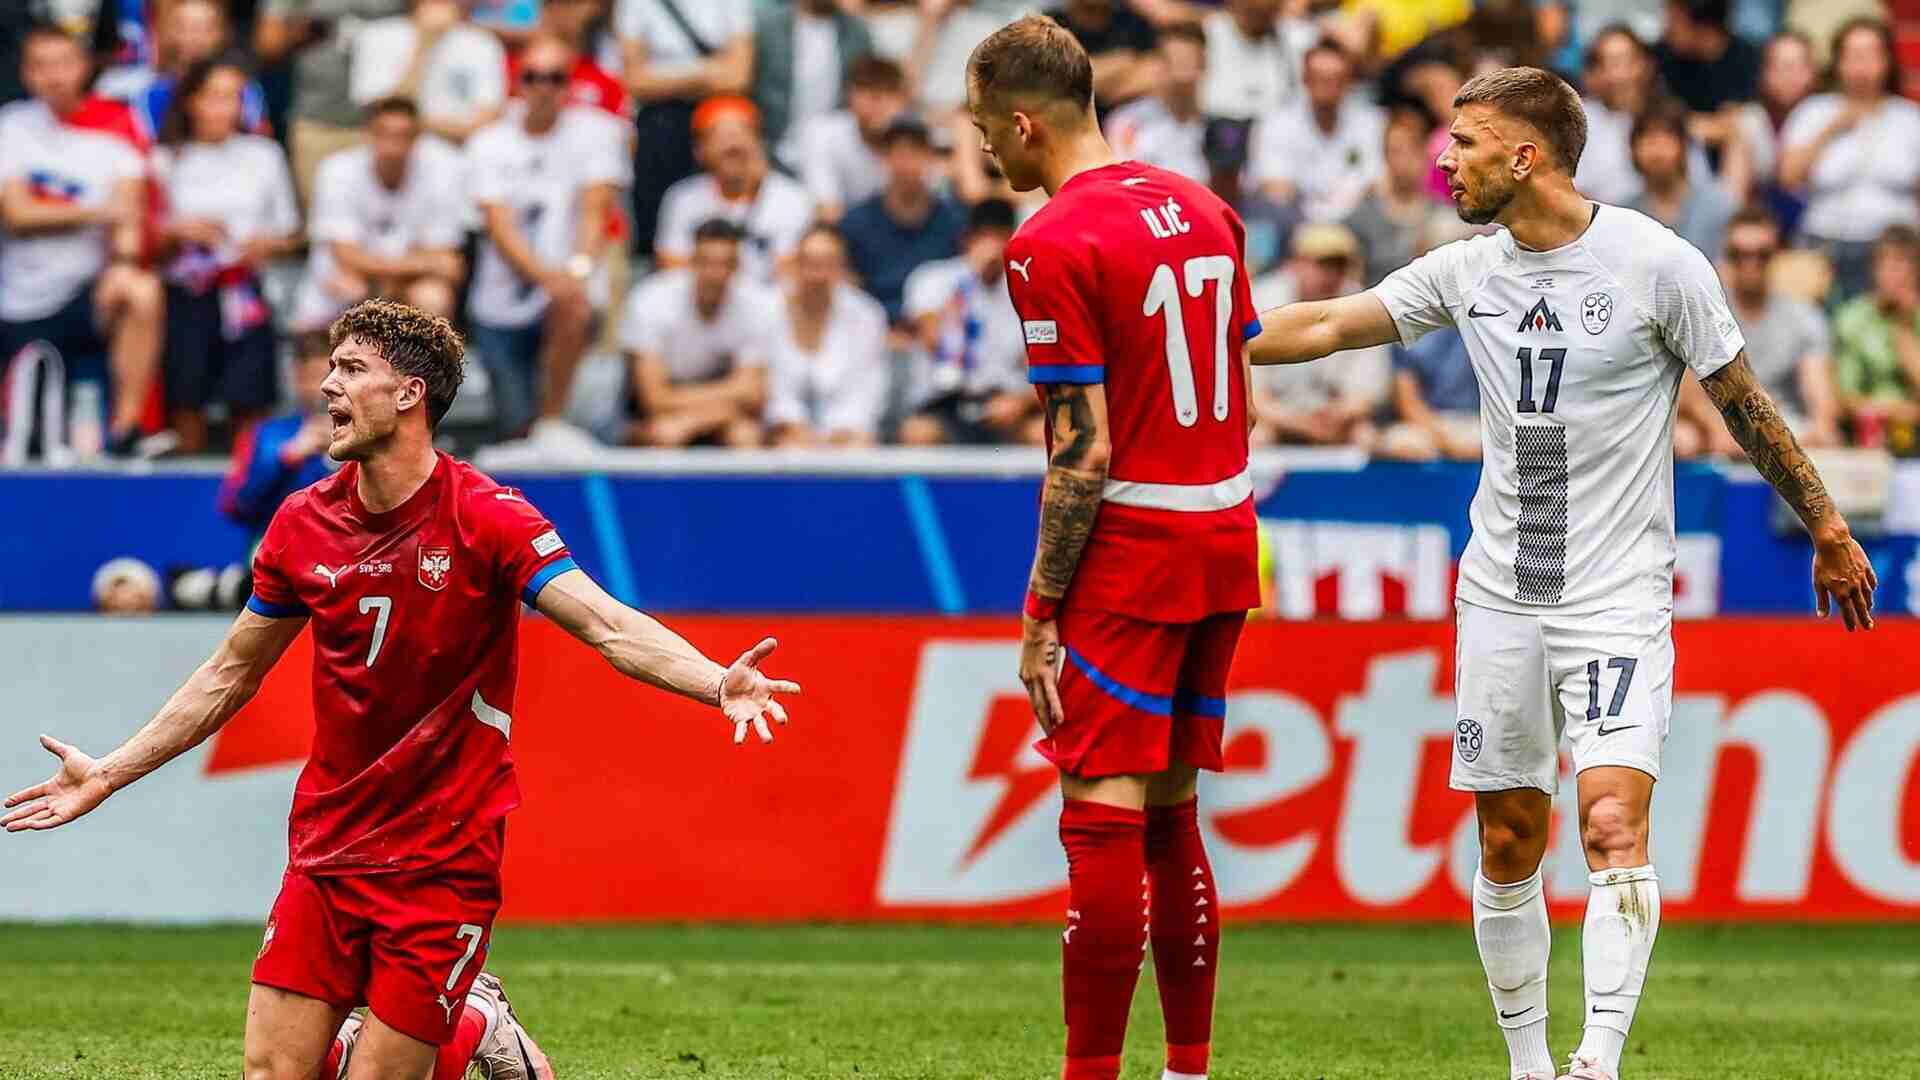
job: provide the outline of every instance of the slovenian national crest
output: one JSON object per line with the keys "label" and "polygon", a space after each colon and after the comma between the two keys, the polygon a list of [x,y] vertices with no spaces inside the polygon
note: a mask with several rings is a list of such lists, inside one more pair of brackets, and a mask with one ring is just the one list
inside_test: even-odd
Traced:
{"label": "slovenian national crest", "polygon": [[451,569],[451,549],[447,547],[428,547],[422,546],[419,551],[418,579],[421,585],[430,590],[437,591],[443,590],[449,580]]}
{"label": "slovenian national crest", "polygon": [[1590,293],[1582,299],[1581,315],[1583,327],[1589,334],[1597,336],[1604,331],[1610,321],[1613,305],[1610,294],[1604,292]]}

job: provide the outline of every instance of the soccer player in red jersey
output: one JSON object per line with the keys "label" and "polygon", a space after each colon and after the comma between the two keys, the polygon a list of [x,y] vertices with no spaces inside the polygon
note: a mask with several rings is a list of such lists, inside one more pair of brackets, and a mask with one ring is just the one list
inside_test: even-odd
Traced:
{"label": "soccer player in red jersey", "polygon": [[[313,1080],[351,1008],[365,1002],[370,1012],[353,1040],[350,1080],[448,1080],[462,1076],[481,1038],[459,1008],[483,967],[499,899],[504,816],[521,801],[509,747],[522,600],[594,648],[624,675],[718,706],[741,742],[750,726],[770,741],[767,717],[786,722],[776,695],[799,690],[757,670],[776,644],[767,638],[725,668],[655,621],[614,601],[579,569],[550,523],[519,494],[432,447],[432,434],[461,383],[464,343],[445,320],[396,303],[369,300],[348,310],[331,326],[332,370],[321,387],[334,426],[328,453],[345,467],[286,500],[272,520],[254,563],[254,594],[221,645],[148,724],[99,760],[43,735],[62,765],[52,779],[11,796],[1,823],[10,831],[62,826],[214,733],[243,706],[304,625],[314,634],[315,743],[295,789],[289,828],[289,865],[254,968],[245,1040],[245,1080]],[[551,1075],[527,1061],[525,1075]]]}
{"label": "soccer player in red jersey", "polygon": [[1008,246],[1008,288],[1024,327],[1030,378],[1045,405],[1049,452],[1037,552],[1025,607],[1020,673],[1045,736],[1036,746],[1060,771],[1064,802],[1060,829],[1069,864],[1070,904],[1063,945],[1067,1080],[1116,1078],[1130,1002],[1149,936],[1166,1025],[1168,1080],[1191,1080],[1207,1073],[1219,938],[1218,899],[1196,818],[1196,769],[1220,770],[1227,676],[1247,610],[1259,604],[1256,525],[1248,467],[1249,404],[1244,342],[1259,331],[1243,266],[1245,229],[1233,211],[1207,189],[1172,172],[1115,158],[1094,120],[1090,58],[1070,33],[1050,19],[1033,15],[1000,29],[977,47],[968,64],[968,107],[987,147],[1016,191],[1043,187],[1053,197],[1021,228]]}

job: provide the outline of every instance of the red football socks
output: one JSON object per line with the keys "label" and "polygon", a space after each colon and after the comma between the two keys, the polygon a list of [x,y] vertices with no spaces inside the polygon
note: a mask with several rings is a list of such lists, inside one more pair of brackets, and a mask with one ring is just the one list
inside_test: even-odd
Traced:
{"label": "red football socks", "polygon": [[462,1080],[485,1033],[487,1016],[470,1004],[463,1006],[463,1011],[452,1040],[440,1047],[435,1062],[433,1080]]}
{"label": "red football socks", "polygon": [[1146,816],[1145,850],[1151,886],[1151,942],[1167,1040],[1167,1069],[1175,1073],[1198,1076],[1207,1073],[1220,938],[1218,903],[1213,876],[1198,827],[1196,800],[1175,805],[1149,807]]}
{"label": "red football socks", "polygon": [[1116,1080],[1129,1012],[1146,945],[1147,913],[1144,835],[1147,817],[1143,811],[1067,799],[1061,812],[1060,835],[1069,863],[1070,908],[1062,945],[1064,998],[1067,1039],[1063,1080]]}

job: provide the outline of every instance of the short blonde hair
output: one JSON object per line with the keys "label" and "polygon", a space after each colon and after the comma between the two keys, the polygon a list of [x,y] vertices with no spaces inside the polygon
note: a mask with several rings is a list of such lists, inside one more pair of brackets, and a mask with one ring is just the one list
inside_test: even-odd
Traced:
{"label": "short blonde hair", "polygon": [[981,96],[1005,102],[1014,100],[1070,103],[1091,110],[1093,102],[1093,74],[1090,56],[1074,35],[1054,19],[1038,14],[1026,16],[997,30],[976,46],[968,61],[968,78]]}

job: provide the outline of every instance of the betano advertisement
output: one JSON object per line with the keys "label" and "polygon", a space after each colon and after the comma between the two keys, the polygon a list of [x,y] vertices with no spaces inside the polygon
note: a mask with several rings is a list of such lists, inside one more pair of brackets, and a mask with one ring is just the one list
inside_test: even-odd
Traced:
{"label": "betano advertisement", "polygon": [[[1015,624],[1004,619],[723,618],[675,621],[710,653],[732,656],[767,631],[783,640],[769,668],[806,686],[775,744],[735,747],[713,713],[620,679],[593,654],[536,617],[525,624],[512,745],[527,800],[509,824],[506,917],[524,920],[1055,919],[1064,908],[1064,863],[1055,835],[1058,799],[1015,674]],[[1667,918],[1838,920],[1920,915],[1920,621],[1888,620],[1869,636],[1803,619],[1680,623],[1675,713],[1655,802],[1654,847]],[[1229,704],[1227,770],[1203,786],[1203,819],[1229,919],[1460,918],[1476,854],[1469,798],[1445,787],[1453,733],[1451,628],[1447,623],[1254,623],[1242,643]],[[247,711],[211,742],[74,827],[45,835],[0,837],[0,917],[260,918],[279,880],[287,796],[307,741],[309,652],[304,636]],[[68,621],[0,621],[0,673],[26,708],[4,727],[0,787],[12,789],[43,776],[50,762],[32,741],[41,726],[98,753],[143,720],[218,637],[219,621]],[[1561,915],[1575,915],[1587,891],[1566,778],[1547,876]]]}

